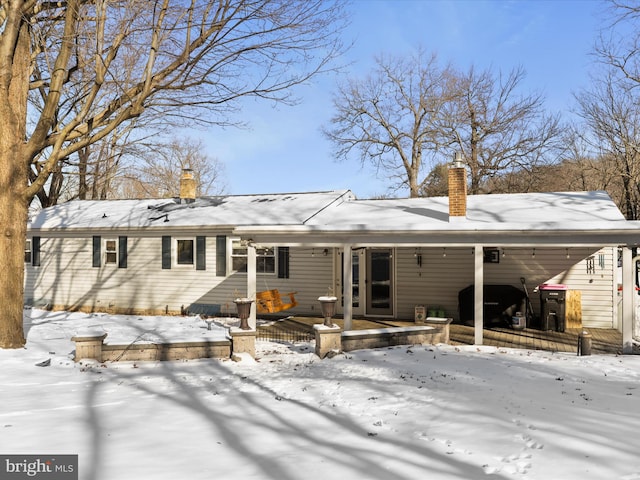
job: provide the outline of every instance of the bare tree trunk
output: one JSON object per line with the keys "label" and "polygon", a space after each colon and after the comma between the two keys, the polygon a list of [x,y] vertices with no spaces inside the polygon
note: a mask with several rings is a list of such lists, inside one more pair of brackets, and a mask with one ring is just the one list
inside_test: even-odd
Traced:
{"label": "bare tree trunk", "polygon": [[[0,279],[0,348],[17,348],[25,344],[22,327],[23,307],[24,252],[29,202],[62,170],[62,162],[82,149],[105,139],[120,126],[148,112],[162,112],[191,123],[229,125],[227,115],[239,99],[250,96],[292,103],[291,88],[328,69],[328,65],[343,49],[337,33],[343,25],[343,6],[337,2],[299,2],[295,0],[235,1],[125,0],[116,2],[76,0],[54,1],[0,0]],[[34,104],[27,123],[27,101],[30,87]],[[99,179],[99,171],[88,169],[87,174]],[[205,112],[204,118],[194,116],[196,112]]]}
{"label": "bare tree trunk", "polygon": [[469,139],[470,147],[471,157],[468,161],[471,173],[471,184],[469,193],[473,195],[480,193],[481,175],[478,148],[479,150],[479,137],[478,130],[480,125],[476,118],[475,111],[473,105],[469,103],[470,118],[469,122],[470,132],[470,141]]}
{"label": "bare tree trunk", "polygon": [[[21,179],[7,174],[8,170],[0,169],[0,224],[2,228],[0,236],[0,298],[2,321],[0,321],[0,348],[18,348],[23,346],[26,340],[23,335],[23,293],[24,271],[24,256],[26,229],[27,206],[25,201],[16,201],[14,192],[20,187],[14,183],[21,183]],[[5,141],[0,141],[0,149],[5,150]],[[13,169],[10,173],[16,173]]]}
{"label": "bare tree trunk", "polygon": [[87,179],[88,169],[88,163],[90,155],[90,146],[81,149],[77,152],[78,158],[78,198],[81,200],[87,200],[88,183]]}
{"label": "bare tree trunk", "polygon": [[29,82],[29,34],[27,24],[15,18],[8,20],[3,35],[11,35],[13,28],[15,39],[15,53],[0,60],[0,119],[2,123],[0,130],[0,207],[0,312],[0,348],[21,348],[25,343],[23,328],[23,309],[24,255],[28,204],[25,192],[29,175],[28,164],[25,159],[26,149],[24,141],[26,134],[27,97]]}

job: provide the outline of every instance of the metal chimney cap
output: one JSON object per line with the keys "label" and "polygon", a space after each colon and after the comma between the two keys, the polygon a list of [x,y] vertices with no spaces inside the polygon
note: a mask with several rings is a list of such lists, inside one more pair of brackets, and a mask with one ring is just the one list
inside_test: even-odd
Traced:
{"label": "metal chimney cap", "polygon": [[455,168],[464,168],[465,166],[465,162],[464,164],[462,152],[458,151],[456,151],[452,165]]}

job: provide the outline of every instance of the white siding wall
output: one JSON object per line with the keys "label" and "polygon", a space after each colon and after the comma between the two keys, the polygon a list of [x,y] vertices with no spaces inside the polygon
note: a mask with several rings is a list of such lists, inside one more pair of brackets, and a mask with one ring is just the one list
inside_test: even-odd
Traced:
{"label": "white siding wall", "polygon": [[396,305],[397,317],[401,319],[412,320],[414,316],[415,305],[423,305],[427,307],[442,307],[448,317],[458,318],[458,291],[474,283],[474,258],[471,248],[458,249],[446,248],[429,249],[423,248],[419,250],[422,256],[422,267],[418,266],[415,255],[416,249],[398,249],[395,254],[396,268]]}
{"label": "white siding wall", "polygon": [[[128,236],[128,255],[127,268],[119,268],[115,265],[104,265],[99,268],[92,267],[92,238],[51,238],[41,237],[41,267],[26,266],[25,285],[25,300],[36,305],[48,305],[70,308],[106,309],[110,308],[129,309],[140,311],[177,311],[194,303],[220,305],[222,313],[236,313],[233,299],[246,294],[246,273],[230,273],[225,277],[216,277],[216,235],[206,237],[206,270],[197,270],[193,267],[180,267],[173,265],[171,269],[162,269],[161,253],[162,245],[160,237],[142,237]],[[295,291],[299,307],[288,312],[314,314],[318,311],[317,297],[326,293],[333,281],[332,253],[324,257],[321,249],[292,249],[290,251],[290,279],[281,279],[274,275],[258,275],[257,290],[278,289],[283,293]]]}
{"label": "white siding wall", "polygon": [[[331,252],[325,257],[319,249],[290,248],[290,278],[279,278],[275,275],[257,274],[257,291],[272,289],[278,289],[283,296],[283,300],[286,304],[290,299],[283,295],[290,292],[297,292],[295,296],[298,306],[286,311],[287,314],[306,314],[313,315],[317,314],[319,306],[317,298],[327,293],[327,289],[332,285],[333,277],[333,272]],[[246,291],[246,274],[240,274],[236,273],[229,276],[206,293],[198,302],[210,304],[229,304],[240,292],[243,296]],[[235,306],[230,304],[231,312],[235,312]]]}
{"label": "white siding wall", "polygon": [[98,268],[92,267],[92,238],[51,238],[41,237],[41,267],[28,266],[26,272],[25,299],[32,299],[35,304],[47,304],[69,307],[82,307],[102,309],[111,307],[161,311],[165,310],[178,311],[189,302],[202,297],[208,290],[221,283],[224,279],[215,276],[215,237],[207,237],[207,270],[197,272],[194,267],[180,267],[174,266],[170,269],[162,270],[161,255],[161,237],[142,237],[128,236],[128,268],[120,268],[116,265],[103,265]]}
{"label": "white siding wall", "polygon": [[[128,236],[128,268],[118,268],[114,265],[92,268],[92,238],[41,238],[41,267],[26,266],[25,299],[37,305],[47,304],[66,307],[109,308],[162,311],[166,309],[174,312],[193,303],[221,305],[222,312],[236,312],[232,300],[246,293],[246,275],[235,273],[222,277],[216,277],[216,236],[207,236],[206,270],[200,271],[192,267],[178,267],[162,270],[160,237]],[[539,314],[540,307],[539,296],[533,289],[540,283],[562,283],[582,292],[583,326],[612,327],[614,318],[616,249],[609,248],[598,252],[583,248],[569,249],[570,259],[565,248],[551,249],[537,249],[533,258],[531,249],[508,249],[497,264],[484,263],[485,284],[506,284],[522,288],[520,278],[525,277],[535,313]],[[442,248],[421,248],[422,266],[417,265],[415,248],[396,249],[394,257],[396,274],[396,318],[410,320],[414,318],[414,307],[420,304],[428,307],[441,306],[448,316],[458,319],[458,292],[473,283],[473,256],[471,248],[447,248],[445,257]],[[340,272],[334,272],[334,250],[330,248],[327,256],[323,255],[323,249],[290,248],[290,279],[280,279],[275,275],[258,275],[257,290],[278,288],[282,294],[295,290],[299,305],[287,313],[319,315],[317,297],[336,287],[336,277]],[[585,258],[594,255],[594,273],[588,273]],[[604,255],[604,268],[600,267],[599,254]]]}

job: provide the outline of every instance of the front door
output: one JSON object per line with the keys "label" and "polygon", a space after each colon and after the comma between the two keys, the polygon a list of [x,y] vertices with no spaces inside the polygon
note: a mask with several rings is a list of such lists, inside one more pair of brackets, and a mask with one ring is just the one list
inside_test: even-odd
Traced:
{"label": "front door", "polygon": [[371,315],[393,315],[393,261],[392,249],[386,248],[367,249],[366,284],[367,282],[366,314]]}

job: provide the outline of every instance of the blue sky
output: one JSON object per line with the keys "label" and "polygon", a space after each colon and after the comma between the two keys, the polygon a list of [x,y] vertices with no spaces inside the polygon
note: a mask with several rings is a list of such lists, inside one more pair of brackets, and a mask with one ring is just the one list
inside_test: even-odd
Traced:
{"label": "blue sky", "polygon": [[[473,65],[507,73],[512,69],[521,65],[527,73],[521,92],[541,91],[545,96],[547,109],[569,116],[572,105],[572,93],[589,84],[588,72],[594,67],[590,51],[604,23],[606,5],[597,0],[354,0],[350,7],[353,22],[344,34],[345,42],[356,42],[343,61],[351,64],[340,76],[363,76],[372,69],[374,56],[381,53],[404,55],[421,46],[428,52],[436,52],[441,62],[451,62],[463,70]],[[388,182],[357,161],[337,162],[331,156],[331,146],[321,133],[321,127],[328,124],[333,112],[331,100],[339,75],[331,73],[296,90],[301,102],[296,106],[274,106],[270,103],[247,101],[243,104],[242,117],[250,122],[250,129],[212,129],[200,133],[208,154],[221,160],[225,165],[229,194],[317,191],[350,188],[360,199],[387,193]],[[395,196],[407,196],[407,191],[397,191]]]}

